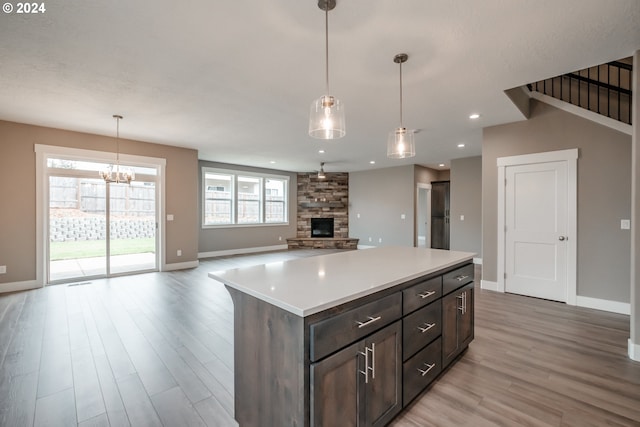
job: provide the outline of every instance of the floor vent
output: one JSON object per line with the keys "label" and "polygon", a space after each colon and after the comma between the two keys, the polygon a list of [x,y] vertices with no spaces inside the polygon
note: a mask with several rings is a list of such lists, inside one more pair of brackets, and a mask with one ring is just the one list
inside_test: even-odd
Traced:
{"label": "floor vent", "polygon": [[86,282],[80,282],[76,283],[68,284],[68,286],[76,286],[92,284],[91,280]]}

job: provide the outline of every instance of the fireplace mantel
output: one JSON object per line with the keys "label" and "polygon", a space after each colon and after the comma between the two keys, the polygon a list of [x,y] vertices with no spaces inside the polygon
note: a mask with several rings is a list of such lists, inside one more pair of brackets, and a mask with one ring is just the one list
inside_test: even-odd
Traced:
{"label": "fireplace mantel", "polygon": [[330,238],[303,238],[297,237],[295,238],[287,238],[288,249],[306,249],[310,248],[325,249],[357,249],[359,239],[355,238],[342,238],[338,237]]}

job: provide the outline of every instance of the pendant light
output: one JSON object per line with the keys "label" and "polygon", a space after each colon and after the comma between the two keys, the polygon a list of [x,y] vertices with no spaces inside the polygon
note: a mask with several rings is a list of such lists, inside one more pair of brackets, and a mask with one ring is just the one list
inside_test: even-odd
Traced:
{"label": "pendant light", "polygon": [[134,172],[128,168],[121,167],[119,160],[119,121],[124,117],[120,115],[112,115],[116,120],[116,158],[115,171],[112,164],[106,169],[99,172],[100,177],[106,182],[113,183],[125,183],[130,184],[132,180],[135,180],[135,172]]}
{"label": "pendant light", "polygon": [[318,171],[317,178],[320,179],[325,179],[326,177],[324,170],[324,162],[321,162],[320,165],[320,170]]}
{"label": "pendant light", "polygon": [[330,95],[329,86],[329,64],[328,41],[328,12],[336,7],[336,0],[318,0],[318,7],[325,12],[325,75],[326,91],[324,95],[314,101],[311,105],[309,123],[309,136],[321,139],[337,139],[342,137],[346,134],[344,105],[336,98]]}
{"label": "pendant light", "polygon": [[415,147],[414,130],[408,130],[403,126],[402,91],[402,64],[407,61],[408,55],[403,53],[395,55],[394,62],[399,64],[400,72],[400,126],[393,131],[389,133],[387,148],[387,155],[389,158],[398,159],[413,157],[415,156]]}

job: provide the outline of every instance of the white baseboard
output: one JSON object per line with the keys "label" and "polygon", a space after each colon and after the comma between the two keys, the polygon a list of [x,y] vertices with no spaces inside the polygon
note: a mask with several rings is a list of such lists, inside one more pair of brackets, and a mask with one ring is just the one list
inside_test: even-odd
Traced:
{"label": "white baseboard", "polygon": [[630,337],[628,340],[628,354],[630,359],[640,362],[640,344],[634,344]]}
{"label": "white baseboard", "polygon": [[194,261],[190,261],[178,263],[165,264],[162,269],[162,271],[170,271],[194,268],[198,267],[200,261],[196,260]]}
{"label": "white baseboard", "polygon": [[4,283],[0,284],[0,293],[14,292],[27,290],[41,288],[43,284],[39,284],[36,280],[31,280],[29,281],[14,282]]}
{"label": "white baseboard", "polygon": [[630,304],[626,303],[582,296],[576,296],[576,304],[577,306],[595,309],[622,314],[630,315]]}
{"label": "white baseboard", "polygon": [[495,291],[497,292],[498,290],[498,283],[496,282],[484,280],[481,280],[481,289]]}
{"label": "white baseboard", "polygon": [[258,247],[244,248],[227,250],[215,251],[206,252],[198,253],[198,259],[233,255],[239,255],[244,254],[264,252],[280,250],[285,250],[289,248],[287,244],[282,245],[278,245]]}

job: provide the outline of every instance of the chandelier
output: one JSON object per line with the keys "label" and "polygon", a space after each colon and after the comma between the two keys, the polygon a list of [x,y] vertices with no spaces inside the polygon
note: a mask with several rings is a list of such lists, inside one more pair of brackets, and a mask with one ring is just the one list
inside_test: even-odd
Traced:
{"label": "chandelier", "polygon": [[116,140],[116,158],[115,169],[113,164],[109,165],[106,169],[99,172],[100,177],[106,182],[111,183],[125,183],[130,184],[135,178],[135,173],[132,169],[123,167],[120,165],[119,156],[119,123],[123,116],[119,115],[112,115],[116,120],[117,125]]}

